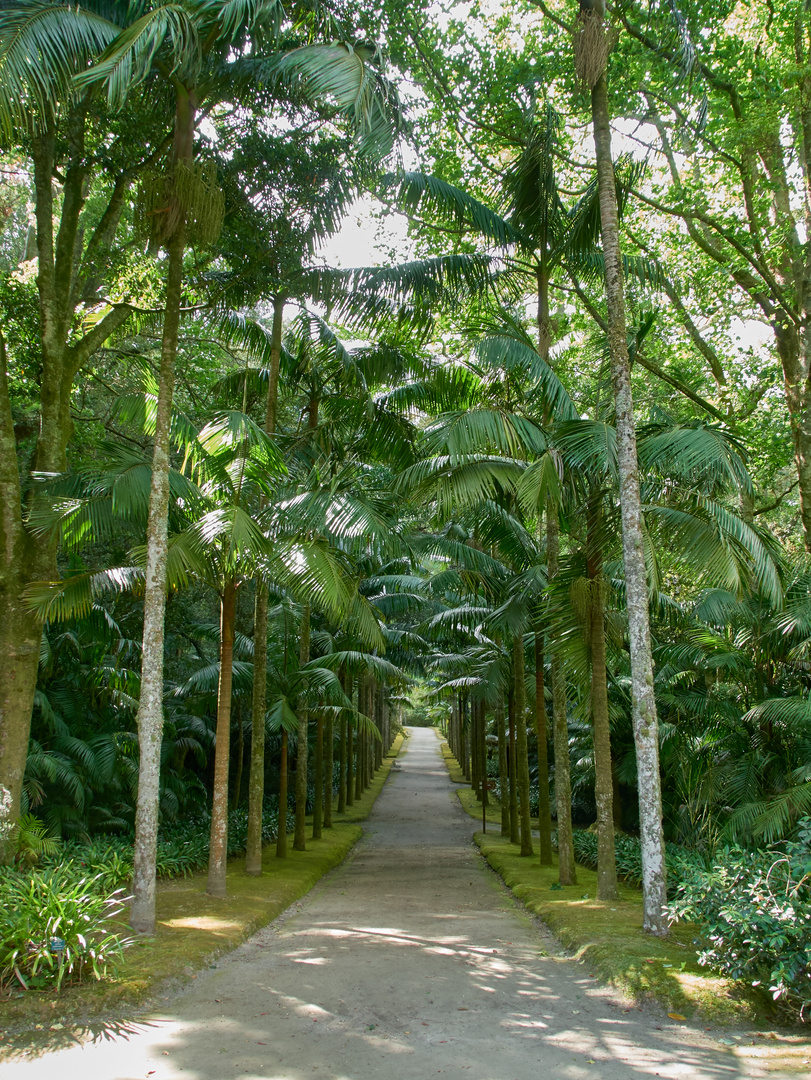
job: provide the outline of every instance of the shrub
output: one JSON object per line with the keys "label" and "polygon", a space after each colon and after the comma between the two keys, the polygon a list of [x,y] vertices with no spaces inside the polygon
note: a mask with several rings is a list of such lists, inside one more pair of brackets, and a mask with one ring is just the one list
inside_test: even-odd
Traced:
{"label": "shrub", "polygon": [[799,1019],[811,1003],[811,822],[807,819],[799,840],[768,851],[745,851],[735,847],[721,849],[708,868],[685,866],[675,899],[668,910],[671,922],[687,920],[696,924],[700,935],[699,962],[737,979],[767,988],[782,1010]]}
{"label": "shrub", "polygon": [[101,980],[113,968],[130,941],[111,928],[110,923],[122,910],[120,891],[109,894],[103,886],[102,874],[91,878],[79,875],[73,863],[64,866],[23,872],[7,869],[0,874],[0,986],[7,987],[15,982],[26,989],[60,989],[63,983],[80,982],[89,977]]}

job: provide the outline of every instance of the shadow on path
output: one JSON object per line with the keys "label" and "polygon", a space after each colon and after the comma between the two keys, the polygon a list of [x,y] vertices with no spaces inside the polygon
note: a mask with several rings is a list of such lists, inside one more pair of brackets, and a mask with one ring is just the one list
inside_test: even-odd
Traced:
{"label": "shadow on path", "polygon": [[471,821],[456,804],[433,731],[417,729],[370,816],[364,839],[349,860],[286,914],[205,973],[154,1016],[125,1031],[103,1032],[93,1043],[0,1067],[3,1080],[82,1076],[82,1080],[180,1080],[302,1080],[318,1076],[335,1080],[413,1080],[440,1075],[484,1080],[625,1080],[654,1076],[700,1080],[728,1080],[765,1075],[754,1061],[706,1034],[656,1014],[629,1008],[589,977],[581,965],[558,954],[482,863],[471,842]]}

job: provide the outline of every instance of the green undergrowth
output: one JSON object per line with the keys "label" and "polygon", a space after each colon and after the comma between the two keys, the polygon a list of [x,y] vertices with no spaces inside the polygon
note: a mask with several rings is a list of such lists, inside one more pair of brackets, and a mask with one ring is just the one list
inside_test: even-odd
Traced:
{"label": "green undergrowth", "polygon": [[[488,832],[475,832],[474,839],[486,860],[520,901],[552,930],[566,949],[600,978],[636,1002],[652,1001],[676,1015],[722,1025],[775,1023],[768,998],[747,987],[699,967],[694,941],[695,931],[687,924],[675,925],[667,939],[658,939],[642,931],[642,897],[638,887],[619,884],[620,899],[610,904],[596,901],[597,873],[578,864],[578,885],[561,887],[558,882],[557,855],[551,867],[540,867],[536,845],[535,857],[521,857],[518,848],[500,835],[500,806],[494,800],[487,812]],[[481,822],[481,806],[472,790],[463,787],[456,792],[461,805],[470,816]],[[452,781],[462,771],[444,743],[442,748]]]}
{"label": "green undergrowth", "polygon": [[0,1002],[0,1028],[8,1033],[0,1036],[0,1053],[38,1047],[46,1042],[49,1049],[72,1043],[88,1031],[123,1022],[118,1018],[130,1015],[158,993],[197,976],[196,972],[245,941],[304,895],[329,871],[340,864],[362,835],[361,823],[368,815],[387,778],[403,741],[399,736],[368,789],[344,814],[333,813],[333,828],[324,831],[321,840],[312,841],[309,826],[306,851],[293,851],[291,836],[286,859],[276,859],[275,844],[265,847],[262,876],[249,878],[244,872],[244,856],[230,860],[227,873],[227,898],[217,899],[207,896],[205,873],[158,883],[157,906],[157,931],[154,937],[136,940],[125,952],[115,976],[104,981],[69,987],[58,993],[22,993]]}

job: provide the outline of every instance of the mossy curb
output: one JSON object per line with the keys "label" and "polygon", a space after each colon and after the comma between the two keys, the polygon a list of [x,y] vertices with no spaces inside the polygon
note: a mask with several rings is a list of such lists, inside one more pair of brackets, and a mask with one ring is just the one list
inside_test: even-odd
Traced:
{"label": "mossy curb", "polygon": [[[741,984],[723,978],[698,965],[693,940],[693,930],[685,924],[673,927],[667,939],[656,939],[642,930],[642,899],[640,890],[621,883],[619,900],[612,903],[596,902],[597,872],[577,865],[578,885],[561,887],[558,882],[557,857],[552,867],[541,867],[536,858],[521,857],[517,847],[499,834],[500,806],[495,802],[488,808],[487,821],[494,825],[493,832],[475,832],[474,839],[486,860],[520,901],[553,931],[565,948],[597,976],[637,1003],[653,1001],[672,1014],[720,1025],[751,1025],[775,1023],[765,998]],[[471,789],[457,789],[456,793],[465,812],[481,822],[481,806]],[[452,780],[459,766],[444,744],[443,752]]]}
{"label": "mossy curb", "polygon": [[[464,776],[461,768],[451,750],[447,741],[443,741],[440,748],[452,783],[468,783]],[[439,729],[435,729],[440,737],[442,737],[441,733]]]}
{"label": "mossy curb", "polygon": [[158,930],[154,937],[138,940],[126,951],[116,976],[103,982],[65,988],[60,994],[31,992],[0,1004],[2,1027],[17,1034],[0,1044],[0,1060],[5,1049],[21,1050],[23,1043],[39,1044],[46,1038],[50,1047],[71,1043],[79,1036],[77,1028],[94,1028],[93,1021],[103,1017],[130,1015],[157,993],[196,976],[195,972],[233,949],[307,893],[330,870],[341,864],[363,833],[359,823],[368,815],[385,782],[404,741],[399,735],[369,788],[344,814],[333,813],[333,826],[317,841],[308,837],[305,852],[288,849],[287,859],[276,859],[274,844],[265,848],[262,876],[249,877],[243,873],[244,856],[229,861],[227,876],[228,897],[219,900],[206,895],[206,874],[158,883],[157,914]]}

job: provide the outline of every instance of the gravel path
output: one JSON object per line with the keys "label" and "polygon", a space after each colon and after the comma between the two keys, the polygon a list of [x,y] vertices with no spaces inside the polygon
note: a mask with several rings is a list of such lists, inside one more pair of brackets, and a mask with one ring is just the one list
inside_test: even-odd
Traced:
{"label": "gravel path", "polygon": [[[150,1018],[131,1025],[131,1030],[38,1058],[0,1065],[1,1080],[237,1080],[300,1080],[319,1076],[331,1080],[426,1080],[432,1077],[477,1080],[628,1080],[655,1076],[696,1080],[731,1080],[768,1074],[726,1032],[709,1034],[670,1020],[661,1013],[628,1008],[589,978],[582,966],[565,957],[513,901],[471,845],[472,821],[459,809],[433,731],[416,728],[373,810],[364,838],[351,858],[276,922],[213,967]],[[800,1075],[770,1068],[772,1079]]]}

